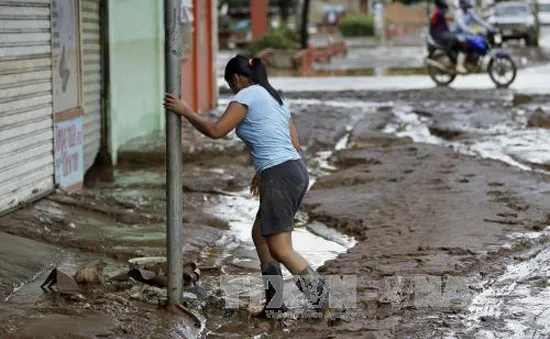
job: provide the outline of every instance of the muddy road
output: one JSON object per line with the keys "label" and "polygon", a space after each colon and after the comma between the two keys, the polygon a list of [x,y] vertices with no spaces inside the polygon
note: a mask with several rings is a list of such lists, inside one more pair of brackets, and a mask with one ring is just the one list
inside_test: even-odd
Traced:
{"label": "muddy road", "polygon": [[[550,201],[550,177],[545,173],[550,160],[545,152],[550,135],[548,128],[550,98],[521,96],[508,91],[463,91],[437,89],[424,91],[386,92],[297,93],[288,96],[296,121],[308,166],[314,180],[297,220],[294,245],[324,274],[356,276],[355,302],[340,310],[338,319],[269,321],[249,320],[249,312],[259,302],[243,300],[240,310],[227,313],[223,282],[240,288],[246,295],[258,294],[262,288],[257,259],[248,234],[258,203],[245,192],[252,175],[249,157],[233,137],[212,144],[187,130],[189,153],[184,168],[184,249],[186,262],[196,262],[202,273],[198,285],[187,287],[182,302],[205,318],[202,327],[194,328],[180,317],[171,317],[156,309],[164,290],[130,281],[116,282],[111,278],[127,271],[128,258],[164,255],[165,185],[163,167],[143,167],[152,158],[139,159],[135,153],[116,174],[116,181],[71,194],[58,193],[0,219],[3,260],[0,265],[0,334],[7,338],[175,338],[201,336],[211,338],[545,338],[550,335],[549,290],[546,273],[550,257],[545,247],[550,217],[547,207]],[[67,297],[41,291],[40,285],[54,265],[70,275],[81,266],[101,259],[105,283]],[[134,160],[142,169],[129,168]],[[295,300],[291,307],[300,307],[300,300]]]}

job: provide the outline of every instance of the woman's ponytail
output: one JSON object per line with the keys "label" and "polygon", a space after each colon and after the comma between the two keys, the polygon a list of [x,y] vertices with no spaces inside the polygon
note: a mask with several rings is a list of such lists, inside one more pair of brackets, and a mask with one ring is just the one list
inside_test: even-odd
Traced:
{"label": "woman's ponytail", "polygon": [[283,101],[280,94],[272,86],[269,82],[267,74],[267,70],[264,64],[260,58],[254,58],[249,60],[251,71],[251,78],[254,83],[261,86],[266,89],[275,100],[281,105],[283,105]]}

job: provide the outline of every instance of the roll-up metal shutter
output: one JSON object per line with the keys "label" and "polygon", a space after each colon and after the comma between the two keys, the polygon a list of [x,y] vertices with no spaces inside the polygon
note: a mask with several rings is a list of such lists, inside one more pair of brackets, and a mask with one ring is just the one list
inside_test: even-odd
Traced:
{"label": "roll-up metal shutter", "polygon": [[21,202],[40,195],[54,187],[54,152],[51,47],[50,0],[0,0],[0,212],[15,207]]}
{"label": "roll-up metal shutter", "polygon": [[101,138],[101,86],[102,82],[101,55],[100,8],[100,0],[83,0],[81,3],[81,36],[83,69],[84,131],[84,165],[86,170],[91,167],[100,148]]}

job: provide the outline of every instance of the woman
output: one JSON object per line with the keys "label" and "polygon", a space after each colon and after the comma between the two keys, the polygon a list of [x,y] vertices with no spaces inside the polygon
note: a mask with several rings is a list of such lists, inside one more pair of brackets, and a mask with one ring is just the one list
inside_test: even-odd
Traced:
{"label": "woman", "polygon": [[164,106],[187,119],[194,127],[207,136],[214,139],[222,138],[235,128],[238,137],[244,141],[252,156],[256,173],[251,183],[251,193],[260,197],[260,205],[252,230],[252,238],[259,258],[266,291],[266,306],[259,316],[266,317],[286,310],[282,300],[282,279],[281,262],[297,279],[296,285],[306,296],[311,306],[318,308],[326,306],[328,286],[311,267],[306,260],[293,249],[292,240],[293,221],[309,185],[308,173],[299,153],[300,147],[296,130],[287,104],[269,83],[265,66],[259,58],[251,59],[238,55],[230,60],[226,67],[224,77],[235,95],[222,116],[216,121],[210,121],[193,112],[185,102],[171,95],[166,95]]}
{"label": "woman", "polygon": [[458,57],[456,61],[456,71],[459,73],[466,73],[464,62],[464,54],[459,49],[459,42],[455,35],[450,30],[448,23],[450,16],[448,12],[448,6],[445,0],[434,0],[435,7],[436,7],[432,15],[430,23],[430,35],[437,43],[444,47],[448,56],[455,62],[455,53],[458,52]]}

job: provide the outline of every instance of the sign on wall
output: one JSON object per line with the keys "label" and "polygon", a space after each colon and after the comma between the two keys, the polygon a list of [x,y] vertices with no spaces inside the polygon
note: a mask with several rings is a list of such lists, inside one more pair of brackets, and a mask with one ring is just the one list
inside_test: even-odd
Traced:
{"label": "sign on wall", "polygon": [[52,0],[52,48],[54,99],[53,105],[55,112],[61,112],[78,107],[79,103],[79,64],[78,21],[78,5],[77,0]]}
{"label": "sign on wall", "polygon": [[56,183],[62,187],[71,189],[81,187],[84,173],[83,124],[83,112],[80,106],[80,68],[78,0],[52,0],[52,59],[53,81],[53,104],[55,115],[55,135]]}
{"label": "sign on wall", "polygon": [[68,188],[75,188],[81,184],[84,173],[83,130],[83,117],[78,117],[67,120],[56,122],[55,126],[56,148],[55,156],[56,164],[56,181],[61,187]]}

